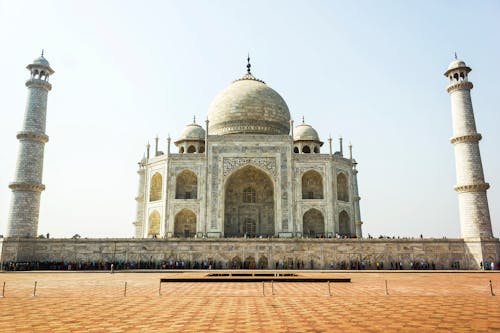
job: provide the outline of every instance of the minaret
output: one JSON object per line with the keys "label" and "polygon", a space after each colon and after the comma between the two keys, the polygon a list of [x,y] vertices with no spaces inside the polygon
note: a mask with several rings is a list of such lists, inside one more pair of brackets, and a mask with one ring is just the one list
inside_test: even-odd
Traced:
{"label": "minaret", "polygon": [[479,142],[482,138],[481,134],[477,133],[470,92],[474,85],[468,79],[468,73],[472,70],[462,61],[457,59],[455,54],[455,58],[450,64],[444,75],[450,80],[447,90],[451,97],[453,130],[453,136],[450,140],[454,147],[455,152],[457,184],[454,189],[458,193],[461,230],[461,238],[481,240],[493,238],[491,222],[486,191],[490,185],[484,181],[484,177],[479,147]]}
{"label": "minaret", "polygon": [[19,142],[19,147],[15,179],[9,186],[12,191],[12,196],[6,237],[37,237],[39,214],[41,192],[45,189],[42,181],[44,146],[49,137],[45,134],[47,103],[47,96],[52,87],[48,80],[54,72],[49,63],[44,57],[43,54],[26,67],[30,72],[30,77],[26,82],[28,93],[23,128],[17,135]]}

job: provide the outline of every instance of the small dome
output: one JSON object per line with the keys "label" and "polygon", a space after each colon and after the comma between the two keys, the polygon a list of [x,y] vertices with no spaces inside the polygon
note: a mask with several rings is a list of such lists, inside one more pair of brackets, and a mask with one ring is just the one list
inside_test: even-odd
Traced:
{"label": "small dome", "polygon": [[445,73],[444,74],[446,77],[451,71],[461,68],[463,68],[468,74],[471,70],[471,68],[467,66],[465,62],[459,59],[455,58],[449,65]]}
{"label": "small dome", "polygon": [[248,72],[242,78],[235,81],[217,95],[211,104],[208,111],[209,131],[210,135],[239,134],[245,133],[250,134],[263,134],[280,135],[289,133],[290,112],[287,105],[283,98],[274,90]]}
{"label": "small dome", "polygon": [[311,126],[303,122],[303,123],[295,127],[293,134],[293,140],[296,141],[320,141],[319,136],[316,130]]}
{"label": "small dome", "polygon": [[47,66],[45,67],[50,67],[50,65],[48,61],[43,57],[43,55],[39,57],[33,61],[33,64],[38,65]]}
{"label": "small dome", "polygon": [[448,70],[450,70],[463,67],[467,67],[464,61],[463,61],[459,59],[454,59],[450,64],[448,67]]}
{"label": "small dome", "polygon": [[192,140],[198,141],[199,140],[205,140],[205,130],[199,125],[193,122],[193,123],[187,125],[177,141],[177,142],[181,141]]}

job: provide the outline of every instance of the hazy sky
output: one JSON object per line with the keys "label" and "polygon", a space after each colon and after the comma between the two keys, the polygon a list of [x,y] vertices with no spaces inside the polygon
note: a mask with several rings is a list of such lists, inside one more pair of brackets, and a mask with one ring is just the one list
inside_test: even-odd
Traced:
{"label": "hazy sky", "polygon": [[[18,146],[16,132],[21,130],[26,98],[25,80],[30,76],[25,67],[45,49],[45,55],[55,70],[48,104],[47,133],[50,138],[45,151],[44,178],[39,233],[49,233],[53,236],[69,237],[77,233],[85,237],[132,237],[137,183],[137,163],[142,156],[147,142],[159,134],[164,152],[168,132],[175,140],[194,114],[203,122],[213,96],[244,73],[247,51],[252,55],[252,73],[283,95],[296,122],[304,115],[306,121],[317,129],[324,142],[330,133],[336,140],[341,134],[346,144],[351,140],[359,167],[359,185],[364,234],[453,237],[459,236],[457,195],[452,191],[455,181],[453,146],[448,142],[452,134],[450,99],[445,89],[447,81],[443,74],[455,52],[473,69],[469,77],[474,84],[472,96],[478,130],[484,136],[480,144],[486,179],[492,187],[488,192],[494,235],[500,236],[500,117],[498,97],[500,80],[500,1],[116,1],[0,1],[0,58],[2,62],[0,136],[0,233],[5,233],[11,194],[7,184],[13,180]],[[326,144],[321,152],[328,153]]]}

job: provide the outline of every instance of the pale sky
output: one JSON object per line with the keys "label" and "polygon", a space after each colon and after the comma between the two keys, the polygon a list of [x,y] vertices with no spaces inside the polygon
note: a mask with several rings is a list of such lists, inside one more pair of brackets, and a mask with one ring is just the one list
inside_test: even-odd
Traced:
{"label": "pale sky", "polygon": [[[25,82],[29,75],[25,66],[38,56],[42,48],[56,73],[50,78],[54,89],[49,93],[47,130],[50,140],[46,146],[39,234],[49,233],[54,237],[70,237],[77,233],[84,237],[132,237],[137,183],[137,163],[143,155],[146,143],[158,135],[164,152],[168,133],[175,140],[194,115],[202,122],[212,99],[231,82],[244,74],[247,51],[252,57],[252,73],[280,93],[285,100],[296,123],[302,117],[318,131],[322,140],[343,136],[345,144],[352,142],[358,164],[363,234],[399,236],[455,237],[459,235],[458,203],[455,191],[455,169],[453,147],[448,140],[452,135],[450,99],[445,89],[447,81],[443,74],[455,53],[473,69],[468,78],[474,83],[472,96],[478,131],[484,136],[480,145],[486,181],[492,184],[488,194],[494,234],[500,236],[500,116],[498,100],[500,69],[500,1],[87,1],[0,1],[0,58],[2,63],[0,137],[0,234],[5,233],[11,194],[8,184],[13,181],[18,147],[16,133],[21,130],[26,98]],[[326,144],[321,153],[329,153]]]}

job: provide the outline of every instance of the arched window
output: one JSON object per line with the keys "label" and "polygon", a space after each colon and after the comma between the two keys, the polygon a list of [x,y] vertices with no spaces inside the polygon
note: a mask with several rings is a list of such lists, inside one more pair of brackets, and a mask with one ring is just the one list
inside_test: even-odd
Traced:
{"label": "arched window", "polygon": [[318,172],[313,170],[309,170],[303,174],[302,179],[302,199],[323,199],[323,195],[322,176]]}
{"label": "arched window", "polygon": [[182,145],[179,150],[179,153],[182,154],[184,153],[184,148]]}
{"label": "arched window", "polygon": [[174,237],[182,237],[186,238],[190,237],[194,237],[196,230],[196,216],[194,212],[188,209],[183,209],[175,216],[174,227]]}
{"label": "arched window", "polygon": [[303,153],[309,153],[311,152],[310,147],[306,145],[306,146],[303,147],[302,150]]}
{"label": "arched window", "polygon": [[349,224],[350,220],[349,214],[345,211],[342,211],[339,215],[339,234],[342,236],[349,236],[351,235],[350,230],[350,226],[349,228],[350,222]]}
{"label": "arched window", "polygon": [[245,203],[255,203],[256,201],[256,195],[255,191],[252,187],[248,187],[243,190],[243,200],[241,200]]}
{"label": "arched window", "polygon": [[188,147],[187,153],[194,153],[196,152],[196,148],[195,147],[191,145],[191,146]]}
{"label": "arched window", "polygon": [[176,194],[175,199],[197,199],[197,177],[195,173],[189,170],[184,170],[177,176],[176,183]]}
{"label": "arched window", "polygon": [[315,146],[314,149],[314,153],[319,153],[320,151],[318,146]]}
{"label": "arched window", "polygon": [[304,236],[316,237],[320,237],[324,236],[325,229],[324,220],[323,214],[319,210],[312,208],[306,212],[303,216],[303,232]]}
{"label": "arched window", "polygon": [[159,235],[160,233],[160,214],[158,211],[154,210],[149,216],[148,223],[148,236],[155,237]]}
{"label": "arched window", "polygon": [[244,230],[245,234],[249,237],[255,237],[256,235],[256,223],[254,219],[250,218],[245,218],[244,221]]}
{"label": "arched window", "polygon": [[298,147],[294,147],[293,151],[295,152],[293,153],[299,153],[299,148]]}
{"label": "arched window", "polygon": [[347,202],[349,201],[348,184],[347,178],[344,173],[339,173],[337,176],[337,198],[338,200]]}
{"label": "arched window", "polygon": [[160,173],[156,173],[151,177],[150,186],[150,191],[149,200],[152,201],[156,201],[161,199],[162,195],[162,177]]}
{"label": "arched window", "polygon": [[199,153],[204,153],[205,151],[205,147],[204,146],[200,146],[199,149]]}

